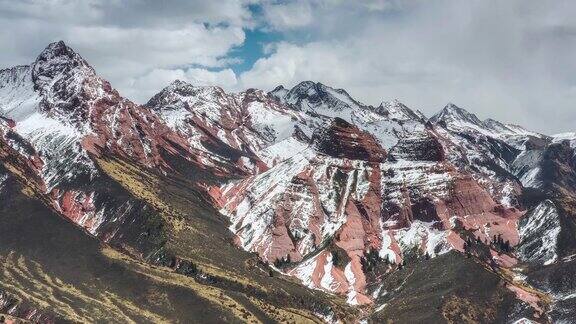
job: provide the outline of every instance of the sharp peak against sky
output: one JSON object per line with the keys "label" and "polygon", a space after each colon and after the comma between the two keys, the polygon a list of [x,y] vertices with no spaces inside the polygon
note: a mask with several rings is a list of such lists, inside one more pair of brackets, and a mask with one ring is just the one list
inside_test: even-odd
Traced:
{"label": "sharp peak against sky", "polygon": [[409,106],[431,115],[447,102],[456,102],[482,118],[490,117],[546,133],[572,131],[576,113],[572,106],[576,95],[576,64],[572,62],[576,49],[576,24],[572,18],[576,11],[576,3],[566,2],[545,3],[537,1],[459,1],[379,0],[352,2],[333,0],[311,1],[174,1],[166,4],[153,1],[123,1],[94,0],[86,2],[52,1],[0,1],[0,42],[6,45],[0,55],[3,67],[29,63],[49,41],[63,39],[93,65],[99,73],[129,98],[142,103],[173,80],[180,79],[194,84],[219,85],[230,92],[253,87],[270,91],[280,83],[290,88],[303,80],[315,80],[347,91],[353,97],[368,104],[377,105],[384,99],[398,98]]}
{"label": "sharp peak against sky", "polygon": [[[269,96],[274,97],[280,101],[296,107],[305,102],[309,104],[320,102],[330,102],[348,110],[371,111],[396,116],[392,118],[416,120],[424,123],[428,118],[418,110],[412,110],[397,99],[389,101],[383,101],[377,106],[367,105],[355,99],[344,89],[331,87],[320,82],[308,80],[300,82],[290,89],[286,89],[282,84],[267,93],[261,89],[249,88],[238,94],[242,96],[258,93],[260,97]],[[5,75],[11,76],[16,71],[30,68],[33,72],[33,80],[35,73],[47,73],[51,75],[59,74],[71,76],[75,74],[96,76],[97,74],[90,64],[64,42],[61,40],[48,44],[33,63],[28,66],[20,66],[0,72],[9,72]],[[509,127],[497,121],[489,119],[482,121],[474,114],[449,102],[444,108],[431,117],[429,121],[462,124],[468,124],[474,128],[491,128],[495,125],[500,128],[507,128]],[[219,96],[226,96],[225,90],[217,85],[196,85],[186,81],[176,79],[168,84],[149,100],[146,106],[151,105],[157,98],[171,93],[186,94],[186,96],[195,96],[199,93],[208,91]],[[3,116],[2,110],[0,110],[0,117],[16,117],[9,115]],[[511,125],[526,132],[522,127]],[[238,93],[229,93],[229,95],[236,96]],[[5,108],[0,102],[0,109]]]}

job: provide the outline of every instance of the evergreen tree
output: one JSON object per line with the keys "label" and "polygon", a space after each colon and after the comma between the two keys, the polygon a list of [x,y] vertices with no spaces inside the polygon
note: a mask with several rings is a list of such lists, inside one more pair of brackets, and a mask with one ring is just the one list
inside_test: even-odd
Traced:
{"label": "evergreen tree", "polygon": [[332,253],[332,262],[334,266],[337,266],[339,264],[340,258],[338,254],[339,253]]}

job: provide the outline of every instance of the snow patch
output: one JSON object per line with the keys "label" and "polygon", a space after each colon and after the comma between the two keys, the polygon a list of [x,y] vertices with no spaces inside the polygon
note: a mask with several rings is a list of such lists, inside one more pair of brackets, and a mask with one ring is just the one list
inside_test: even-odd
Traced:
{"label": "snow patch", "polygon": [[546,265],[553,263],[559,258],[556,252],[559,234],[561,230],[560,221],[560,217],[554,204],[551,200],[546,200],[530,211],[519,221],[519,230],[520,242],[517,248],[517,255],[524,261],[540,263]]}
{"label": "snow patch", "polygon": [[57,119],[48,117],[42,113],[36,112],[16,125],[15,131],[29,142],[41,156],[44,162],[42,172],[42,176],[47,186],[47,191],[49,191],[57,185],[64,181],[72,180],[81,174],[85,174],[92,177],[98,174],[97,169],[85,151],[79,144],[84,134],[74,127]]}

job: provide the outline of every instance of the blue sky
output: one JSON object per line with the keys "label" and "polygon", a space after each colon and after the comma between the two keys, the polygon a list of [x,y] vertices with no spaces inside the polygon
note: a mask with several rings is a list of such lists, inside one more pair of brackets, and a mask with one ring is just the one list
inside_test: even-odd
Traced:
{"label": "blue sky", "polygon": [[[254,28],[244,28],[245,39],[242,45],[232,49],[231,56],[239,58],[241,62],[231,65],[232,68],[236,74],[240,74],[251,69],[254,63],[259,59],[265,56],[264,47],[269,44],[281,41],[283,38],[281,33],[272,31],[264,26],[259,26]],[[249,5],[248,8],[253,16],[261,19],[263,15],[263,10],[261,5],[256,4],[254,5]]]}
{"label": "blue sky", "polygon": [[232,49],[229,56],[240,59],[242,61],[231,65],[232,70],[238,75],[251,69],[254,63],[259,59],[265,56],[264,47],[268,44],[279,42],[283,39],[281,34],[276,32],[263,30],[262,28],[255,29],[245,29],[245,40],[242,45]]}
{"label": "blue sky", "polygon": [[576,73],[576,1],[501,0],[360,0],[356,1],[334,0],[177,0],[167,1],[145,0],[101,0],[79,1],[57,0],[0,0],[0,44],[5,45],[0,53],[0,66],[5,67],[30,63],[48,43],[62,39],[83,56],[124,95],[137,102],[144,102],[176,78],[198,85],[219,85],[229,91],[239,91],[251,87],[270,90],[280,84],[290,87],[303,80],[313,80],[344,89],[361,102],[377,105],[382,101],[396,99],[431,116],[450,101],[477,114],[481,118],[493,118],[506,122],[514,122],[544,133],[575,131]]}

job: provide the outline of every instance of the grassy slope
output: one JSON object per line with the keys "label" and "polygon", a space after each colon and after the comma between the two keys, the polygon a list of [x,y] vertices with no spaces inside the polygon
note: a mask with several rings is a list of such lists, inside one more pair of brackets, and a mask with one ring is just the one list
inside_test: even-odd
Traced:
{"label": "grassy slope", "polygon": [[[323,311],[329,306],[342,318],[348,321],[359,316],[359,312],[345,305],[342,299],[306,289],[290,278],[269,275],[269,269],[258,262],[258,258],[233,246],[227,223],[195,189],[192,184],[177,176],[160,176],[126,161],[100,159],[98,163],[102,170],[129,195],[146,203],[164,222],[165,245],[159,252],[140,251],[138,246],[106,246],[54,213],[38,200],[27,186],[12,179],[0,200],[8,203],[0,205],[0,289],[39,308],[48,309],[69,320],[81,322],[107,321],[118,322],[162,322],[166,321],[195,322],[286,322],[318,322],[312,311]],[[385,289],[391,292],[378,303],[387,303],[386,307],[372,315],[370,319],[375,322],[411,323],[418,322],[490,322],[504,320],[505,315],[522,308],[505,287],[501,279],[472,260],[453,252],[437,258],[414,262],[384,279]],[[158,265],[173,257],[192,261],[210,280],[201,280],[179,274],[169,267]]]}
{"label": "grassy slope", "polygon": [[396,271],[384,279],[384,286],[381,290],[389,292],[378,300],[379,305],[384,303],[387,305],[371,316],[373,322],[384,323],[497,323],[504,322],[509,314],[526,313],[527,318],[532,312],[517,302],[512,292],[507,289],[503,280],[497,275],[487,270],[472,258],[468,258],[456,252],[450,252],[441,256],[427,260],[422,259],[410,262],[401,270]]}
{"label": "grassy slope", "polygon": [[193,185],[177,176],[158,176],[124,161],[114,160],[98,160],[99,165],[104,171],[137,197],[144,199],[154,206],[165,219],[168,225],[168,241],[166,245],[166,254],[193,261],[201,271],[217,279],[213,286],[224,288],[243,294],[257,297],[268,302],[272,306],[276,306],[323,311],[328,305],[341,317],[345,318],[355,313],[342,299],[304,288],[292,278],[275,276],[271,278],[267,267],[259,263],[257,256],[238,249],[233,244],[228,222],[209,204],[207,199],[193,189]]}
{"label": "grassy slope", "polygon": [[198,280],[178,273],[168,267],[150,265],[155,259],[142,260],[138,246],[114,246],[128,254],[123,254],[91,237],[73,224],[62,218],[46,206],[23,178],[11,177],[0,197],[0,290],[19,301],[74,322],[223,322],[319,322],[313,311],[325,311],[328,305],[342,317],[354,316],[355,312],[340,299],[316,291],[312,292],[287,278],[270,277],[267,268],[257,262],[255,256],[240,250],[232,245],[226,222],[187,184],[144,172],[132,164],[115,161],[100,161],[103,170],[110,175],[136,199],[142,199],[165,220],[166,246],[154,257],[170,255],[194,262],[203,273],[209,275],[210,281]]}
{"label": "grassy slope", "polygon": [[0,257],[1,261],[0,288],[16,298],[30,303],[37,307],[51,311],[69,320],[79,322],[109,321],[114,322],[161,322],[177,318],[184,322],[195,322],[201,320],[220,321],[240,321],[230,307],[222,307],[201,295],[202,290],[196,291],[173,282],[157,280],[146,271],[138,272],[128,263],[102,253],[102,246],[98,241],[86,235],[75,226],[53,213],[40,202],[22,193],[17,183],[12,181],[6,185],[11,189],[1,197],[0,216]]}

